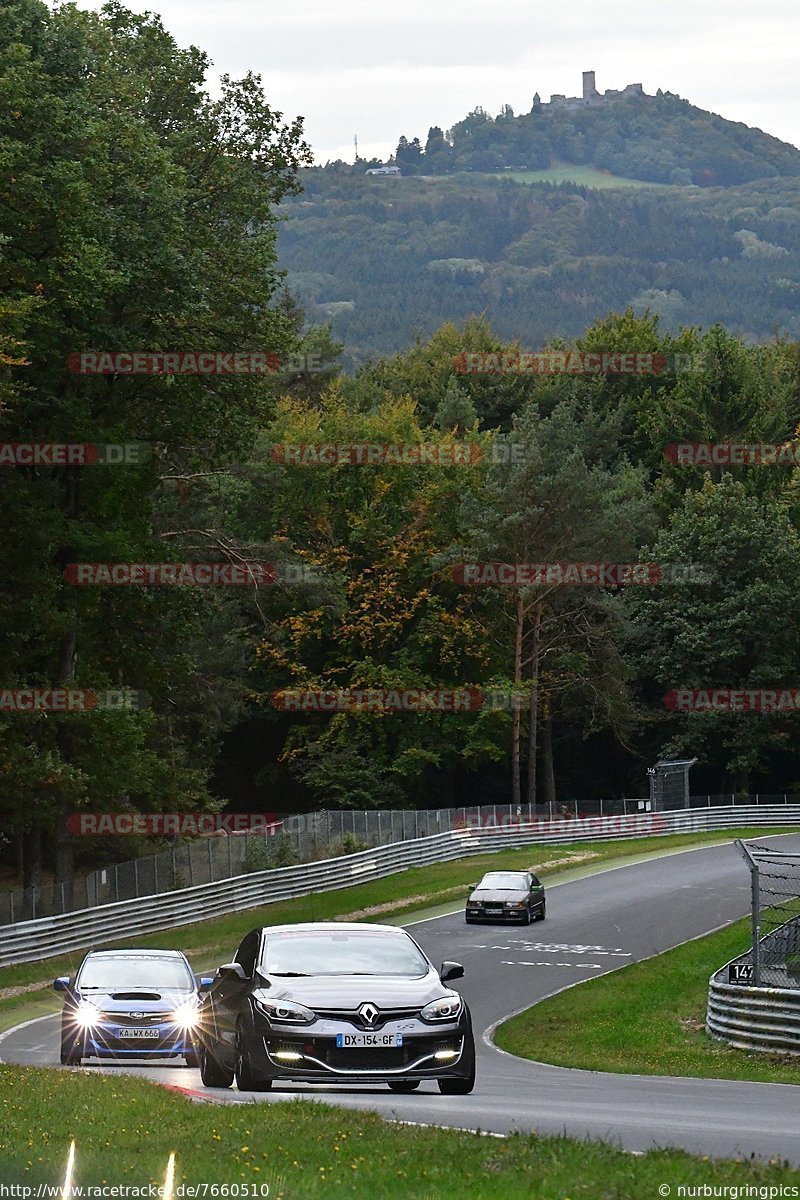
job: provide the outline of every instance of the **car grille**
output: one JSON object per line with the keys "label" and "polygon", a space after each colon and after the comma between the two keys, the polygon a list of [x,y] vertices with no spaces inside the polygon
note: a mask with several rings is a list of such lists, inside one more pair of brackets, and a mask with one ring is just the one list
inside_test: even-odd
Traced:
{"label": "car grille", "polygon": [[170,1017],[169,1013],[149,1013],[140,1018],[135,1019],[127,1013],[102,1013],[101,1019],[104,1024],[111,1024],[128,1027],[140,1027],[155,1024],[161,1024],[169,1021]]}
{"label": "car grille", "polygon": [[315,1007],[314,1011],[321,1017],[327,1020],[346,1022],[361,1030],[377,1030],[392,1021],[415,1018],[419,1016],[420,1008],[388,1008],[380,1009],[378,1018],[374,1024],[367,1024],[355,1009],[326,1009]]}

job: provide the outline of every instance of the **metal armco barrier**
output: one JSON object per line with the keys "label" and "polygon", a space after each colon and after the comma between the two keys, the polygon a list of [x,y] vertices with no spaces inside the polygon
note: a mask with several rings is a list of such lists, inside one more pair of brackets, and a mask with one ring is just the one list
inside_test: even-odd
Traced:
{"label": "metal armco barrier", "polygon": [[734,1047],[746,1050],[800,1055],[800,989],[789,989],[729,984],[722,979],[727,975],[727,965],[710,979],[706,1025],[708,1033]]}
{"label": "metal armco barrier", "polygon": [[[757,945],[758,953],[754,955],[753,948],[726,964],[712,975],[709,984],[706,1026],[708,1033],[735,1047],[746,1050],[800,1055],[800,916],[793,916],[761,939]],[[760,958],[766,971],[777,977],[771,986],[760,986],[754,964]],[[750,975],[751,983],[729,982],[729,970],[742,967]]]}
{"label": "metal armco barrier", "polygon": [[242,875],[216,882],[21,923],[0,927],[0,966],[49,958],[60,954],[180,926],[290,898],[343,888],[411,868],[516,846],[559,844],[731,829],[755,825],[759,827],[800,825],[800,805],[734,806],[619,816],[545,820],[495,827],[468,828],[380,847],[333,859]]}

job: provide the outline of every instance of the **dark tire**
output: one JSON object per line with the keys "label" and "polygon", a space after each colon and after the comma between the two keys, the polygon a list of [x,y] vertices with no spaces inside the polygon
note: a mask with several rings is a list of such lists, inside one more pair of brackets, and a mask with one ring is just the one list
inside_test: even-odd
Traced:
{"label": "dark tire", "polygon": [[234,1071],[224,1066],[211,1052],[210,1048],[205,1044],[200,1050],[200,1067],[202,1084],[207,1087],[227,1088],[231,1086],[234,1076]]}
{"label": "dark tire", "polygon": [[62,1065],[80,1066],[85,1052],[85,1045],[82,1038],[76,1038],[74,1031],[70,1033],[66,1027],[62,1024],[60,1044],[60,1061]]}
{"label": "dark tire", "polygon": [[80,1052],[80,1048],[76,1049],[69,1042],[66,1045],[62,1037],[60,1052],[60,1061],[62,1065],[80,1066],[82,1062],[82,1056]]}
{"label": "dark tire", "polygon": [[475,1083],[475,1077],[474,1072],[469,1078],[465,1079],[450,1078],[448,1079],[441,1079],[437,1081],[440,1093],[444,1095],[465,1095],[469,1094],[473,1091]]}
{"label": "dark tire", "polygon": [[530,925],[532,921],[532,914],[530,908],[526,908],[525,917],[523,924],[526,926]]}
{"label": "dark tire", "polygon": [[538,918],[538,920],[545,920],[546,914],[546,904],[547,903],[543,902],[541,908]]}
{"label": "dark tire", "polygon": [[237,1033],[237,1044],[235,1074],[237,1088],[241,1091],[247,1091],[264,1092],[272,1089],[272,1080],[259,1077],[253,1074],[252,1068],[246,1046],[244,1044],[241,1029]]}
{"label": "dark tire", "polygon": [[420,1081],[408,1080],[402,1080],[398,1081],[390,1081],[388,1085],[391,1090],[398,1093],[410,1093],[416,1090],[419,1086]]}
{"label": "dark tire", "polygon": [[475,1052],[474,1043],[470,1035],[469,1055],[470,1073],[467,1078],[448,1077],[437,1080],[438,1087],[441,1094],[446,1095],[467,1095],[473,1091],[475,1083]]}

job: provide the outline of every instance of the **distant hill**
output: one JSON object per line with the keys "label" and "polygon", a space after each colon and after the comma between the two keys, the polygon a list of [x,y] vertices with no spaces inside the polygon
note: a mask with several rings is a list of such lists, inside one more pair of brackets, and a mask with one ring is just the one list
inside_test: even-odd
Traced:
{"label": "distant hill", "polygon": [[459,173],[440,178],[379,178],[316,167],[301,174],[305,191],[284,204],[278,247],[288,286],[303,304],[310,322],[331,324],[334,335],[345,343],[348,366],[406,348],[417,333],[428,337],[446,320],[459,322],[471,314],[485,312],[500,337],[520,339],[526,348],[537,349],[554,336],[575,337],[597,318],[630,305],[659,313],[667,330],[694,323],[705,328],[718,321],[750,340],[766,340],[777,334],[800,340],[800,177],[767,179],[732,187],[639,186],[603,190],[571,183],[522,183],[505,174]]}
{"label": "distant hill", "polygon": [[598,95],[594,102],[577,98],[539,104],[537,96],[531,112],[516,116],[508,105],[494,119],[479,106],[445,134],[437,125],[430,129],[424,146],[420,140],[401,137],[393,160],[405,174],[443,174],[462,171],[544,170],[560,163],[584,165],[625,177],[656,183],[732,186],[763,178],[800,177],[800,150],[766,133],[699,108],[676,95],[659,91],[656,95],[632,94],[609,100]]}

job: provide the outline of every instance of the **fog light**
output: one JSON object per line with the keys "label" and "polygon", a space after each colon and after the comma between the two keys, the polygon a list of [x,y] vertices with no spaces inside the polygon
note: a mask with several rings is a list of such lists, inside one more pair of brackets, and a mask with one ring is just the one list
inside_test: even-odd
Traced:
{"label": "fog light", "polygon": [[445,1060],[451,1058],[457,1057],[459,1052],[456,1050],[449,1049],[451,1050],[442,1050],[435,1052],[434,1057],[438,1060]]}
{"label": "fog light", "polygon": [[283,1060],[281,1061],[293,1062],[301,1060],[303,1055],[295,1051],[283,1050],[273,1052],[272,1058]]}

